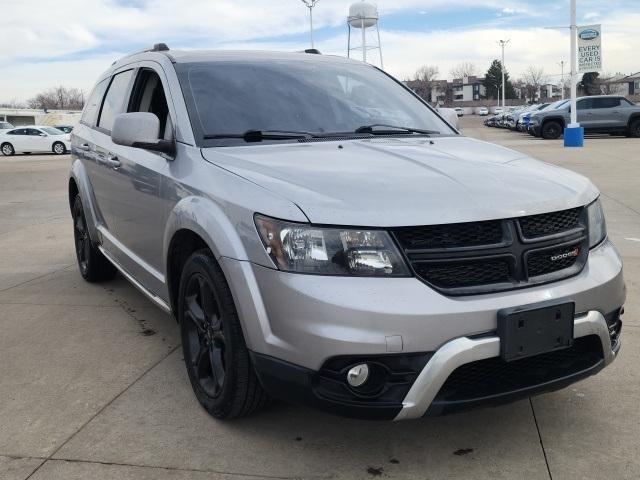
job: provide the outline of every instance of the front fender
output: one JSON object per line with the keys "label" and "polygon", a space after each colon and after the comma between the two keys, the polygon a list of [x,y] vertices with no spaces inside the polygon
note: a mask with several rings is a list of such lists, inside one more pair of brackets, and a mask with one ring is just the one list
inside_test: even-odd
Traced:
{"label": "front fender", "polygon": [[201,237],[218,260],[223,256],[241,260],[248,260],[248,256],[241,238],[235,226],[220,206],[214,202],[203,197],[188,196],[180,200],[169,214],[164,234],[164,254],[165,262],[169,262],[169,250],[172,239],[176,232],[183,229],[192,231]]}

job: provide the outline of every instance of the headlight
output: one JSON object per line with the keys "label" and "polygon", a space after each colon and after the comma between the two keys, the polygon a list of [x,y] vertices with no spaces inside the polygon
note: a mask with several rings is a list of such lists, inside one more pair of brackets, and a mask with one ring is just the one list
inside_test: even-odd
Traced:
{"label": "headlight", "polygon": [[596,200],[587,207],[588,219],[589,241],[589,248],[593,248],[603,241],[606,236],[606,225],[603,211],[599,200]]}
{"label": "headlight", "polygon": [[382,276],[410,276],[409,271],[401,255],[386,231],[380,230],[340,229],[319,227],[308,224],[293,223],[256,215],[255,219],[258,232],[269,255],[280,270],[302,273],[327,275]]}

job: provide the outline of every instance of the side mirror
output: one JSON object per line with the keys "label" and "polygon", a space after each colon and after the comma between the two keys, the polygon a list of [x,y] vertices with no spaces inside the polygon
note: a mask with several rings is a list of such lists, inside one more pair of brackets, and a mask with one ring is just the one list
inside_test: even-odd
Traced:
{"label": "side mirror", "polygon": [[170,155],[175,155],[175,145],[173,141],[159,139],[160,122],[156,115],[148,112],[132,112],[117,115],[114,120],[111,136],[113,142],[120,145],[160,152]]}

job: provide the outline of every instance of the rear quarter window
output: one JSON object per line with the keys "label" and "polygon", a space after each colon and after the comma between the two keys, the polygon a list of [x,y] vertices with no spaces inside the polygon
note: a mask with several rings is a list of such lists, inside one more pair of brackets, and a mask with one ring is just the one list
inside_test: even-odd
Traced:
{"label": "rear quarter window", "polygon": [[102,102],[103,97],[108,84],[109,79],[104,79],[95,86],[84,108],[83,113],[81,118],[81,122],[89,126],[95,126]]}

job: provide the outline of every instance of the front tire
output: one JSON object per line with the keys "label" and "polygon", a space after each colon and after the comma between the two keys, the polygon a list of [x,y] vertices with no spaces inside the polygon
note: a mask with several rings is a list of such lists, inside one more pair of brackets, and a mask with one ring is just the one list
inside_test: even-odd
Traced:
{"label": "front tire", "polygon": [[632,121],[629,127],[629,136],[633,138],[640,138],[640,119],[634,119],[636,120]]}
{"label": "front tire", "polygon": [[92,242],[88,231],[87,224],[80,195],[76,195],[73,206],[74,239],[78,264],[81,275],[87,281],[93,283],[112,279],[116,273],[116,269],[96,247]]}
{"label": "front tire", "polygon": [[242,417],[258,411],[268,403],[268,397],[261,386],[252,365],[231,292],[221,269],[209,250],[203,249],[192,254],[186,262],[181,275],[178,302],[178,315],[181,331],[183,354],[189,379],[197,399],[209,414],[219,419]]}
{"label": "front tire", "polygon": [[52,150],[54,154],[58,155],[62,155],[66,153],[66,146],[61,142],[54,142],[52,146]]}
{"label": "front tire", "polygon": [[554,140],[559,138],[562,134],[562,126],[559,122],[555,121],[550,121],[545,123],[542,127],[542,138],[549,140]]}
{"label": "front tire", "polygon": [[11,143],[3,143],[0,148],[1,151],[4,156],[11,156],[15,154],[15,150]]}

